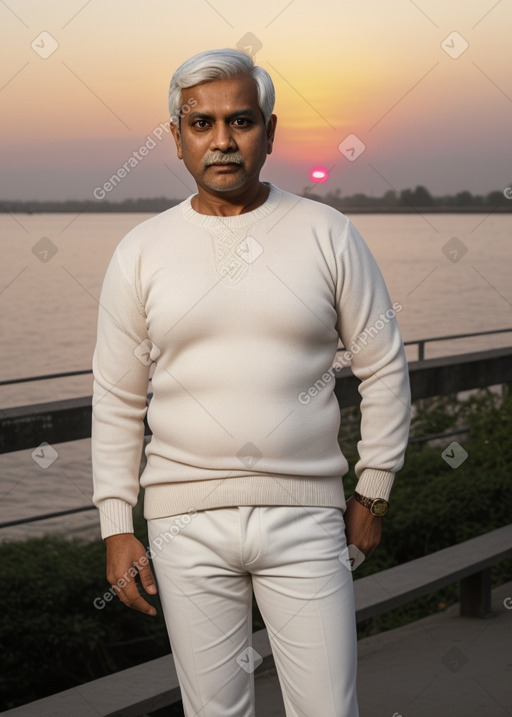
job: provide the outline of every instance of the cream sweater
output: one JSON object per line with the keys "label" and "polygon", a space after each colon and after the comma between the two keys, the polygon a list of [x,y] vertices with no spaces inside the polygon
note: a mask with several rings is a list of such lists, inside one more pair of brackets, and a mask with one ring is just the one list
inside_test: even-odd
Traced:
{"label": "cream sweater", "polygon": [[[146,449],[147,463],[139,482],[145,487],[144,515],[149,519],[211,508],[242,505],[295,505],[345,507],[342,477],[349,468],[337,442],[340,416],[331,369],[340,337],[352,356],[352,371],[360,380],[362,419],[356,489],[365,496],[388,498],[395,472],[401,468],[409,429],[410,398],[407,365],[400,332],[383,278],[366,244],[347,217],[330,207],[283,191],[271,184],[268,200],[256,210],[236,216],[222,217],[198,214],[191,206],[191,198],[135,227],[118,244],[108,266],[101,293],[93,368],[94,377],[92,430],[93,502],[100,510],[102,537],[133,531],[132,508],[137,502],[145,413],[153,435]],[[148,381],[152,373],[152,397],[147,408]]]}

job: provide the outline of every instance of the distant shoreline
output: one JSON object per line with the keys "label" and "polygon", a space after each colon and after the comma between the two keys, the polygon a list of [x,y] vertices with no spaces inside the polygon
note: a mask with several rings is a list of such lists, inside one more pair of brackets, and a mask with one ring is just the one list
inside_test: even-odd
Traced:
{"label": "distant shoreline", "polygon": [[[504,206],[487,207],[483,206],[455,207],[420,207],[416,208],[402,207],[367,207],[335,206],[339,211],[345,214],[493,214],[503,214],[512,213],[512,201],[510,207]],[[124,208],[113,206],[106,207],[66,208],[39,208],[35,209],[7,208],[5,203],[0,209],[0,214],[23,214],[27,215],[46,214],[74,214],[81,213],[94,214],[145,213],[152,214],[159,213],[176,205],[170,204],[157,208]]]}
{"label": "distant shoreline", "polygon": [[[342,214],[508,214],[512,213],[512,207],[495,207],[491,209],[484,207],[463,207],[459,208],[435,207],[424,207],[420,209],[398,209],[394,207],[380,207],[376,208],[368,207],[337,207]],[[114,207],[106,209],[89,208],[80,210],[74,209],[48,209],[26,210],[18,209],[12,210],[0,209],[0,214],[24,214],[28,215],[35,214],[149,214],[158,214],[175,205],[171,205],[162,209],[118,209]]]}
{"label": "distant shoreline", "polygon": [[[413,190],[389,191],[380,197],[367,196],[361,193],[343,197],[339,190],[322,195],[313,192],[313,187],[304,189],[301,196],[329,205],[346,214],[457,214],[478,213],[487,214],[512,212],[512,185],[501,191],[492,191],[484,195],[473,195],[465,190],[456,194],[435,197],[424,187],[418,186]],[[12,200],[0,201],[0,214],[84,213],[160,213],[180,203],[185,200],[161,196],[150,198],[128,199],[121,201],[70,200],[62,201]]]}

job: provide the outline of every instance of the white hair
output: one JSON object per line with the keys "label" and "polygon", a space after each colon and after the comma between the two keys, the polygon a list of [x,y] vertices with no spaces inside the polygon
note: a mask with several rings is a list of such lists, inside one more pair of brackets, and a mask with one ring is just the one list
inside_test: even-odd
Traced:
{"label": "white hair", "polygon": [[266,127],[270,119],[275,101],[275,89],[271,78],[267,71],[261,67],[254,64],[252,57],[242,51],[227,48],[205,51],[197,54],[188,59],[176,70],[171,79],[169,91],[169,109],[171,121],[178,125],[182,116],[187,113],[190,109],[183,110],[181,90],[206,82],[222,79],[228,79],[241,75],[250,75],[255,81],[258,99],[258,105],[262,113]]}

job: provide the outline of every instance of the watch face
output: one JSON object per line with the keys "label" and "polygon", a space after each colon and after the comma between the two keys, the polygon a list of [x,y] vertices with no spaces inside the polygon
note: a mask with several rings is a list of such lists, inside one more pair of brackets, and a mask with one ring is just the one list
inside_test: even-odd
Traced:
{"label": "watch face", "polygon": [[372,504],[371,511],[374,515],[379,516],[385,516],[388,511],[388,504],[386,500],[382,499],[375,499]]}

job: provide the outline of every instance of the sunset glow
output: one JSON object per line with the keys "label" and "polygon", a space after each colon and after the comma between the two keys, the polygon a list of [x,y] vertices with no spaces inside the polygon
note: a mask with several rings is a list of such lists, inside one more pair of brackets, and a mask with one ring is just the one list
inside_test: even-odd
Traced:
{"label": "sunset glow", "polygon": [[[316,164],[328,171],[329,183],[347,192],[385,193],[391,186],[401,188],[424,184],[434,192],[489,191],[510,184],[512,88],[507,62],[512,5],[481,0],[472,3],[431,1],[422,4],[372,1],[348,6],[329,0],[314,7],[299,0],[279,8],[269,0],[250,7],[231,0],[193,0],[187,4],[157,2],[145,9],[136,0],[128,0],[120,7],[107,3],[57,0],[50,5],[13,2],[0,5],[4,61],[0,72],[2,173],[0,199],[90,198],[94,187],[103,184],[168,116],[167,93],[173,70],[191,54],[213,47],[248,46],[275,81],[278,123],[274,151],[263,171],[267,177],[299,192]],[[185,174],[168,135],[131,176],[112,192],[111,200],[142,196],[186,196]],[[337,148],[348,135],[355,135],[367,149],[351,163]]]}

